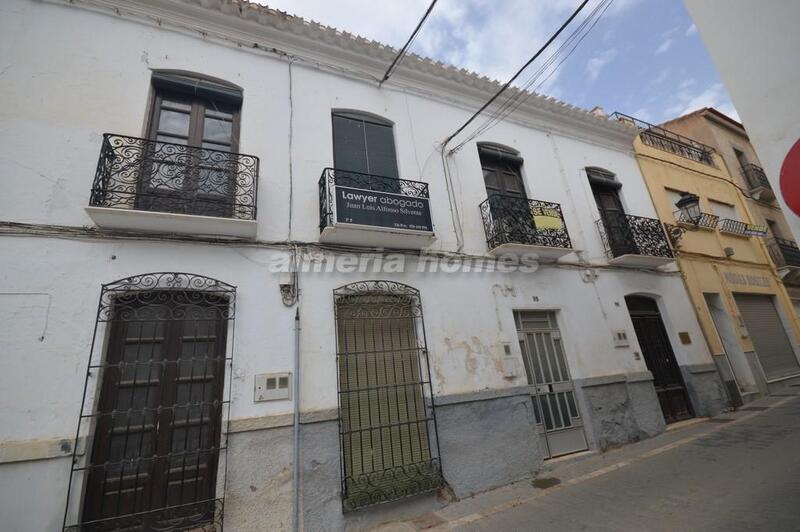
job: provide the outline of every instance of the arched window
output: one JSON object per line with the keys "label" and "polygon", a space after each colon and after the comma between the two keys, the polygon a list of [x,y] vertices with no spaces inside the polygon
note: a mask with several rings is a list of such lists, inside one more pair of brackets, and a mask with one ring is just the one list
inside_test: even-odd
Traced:
{"label": "arched window", "polygon": [[332,112],[334,165],[337,170],[382,176],[397,179],[399,176],[397,164],[392,122],[372,114],[362,112],[345,110],[335,110]]}
{"label": "arched window", "polygon": [[334,290],[337,346],[338,389],[341,435],[343,507],[347,510],[437,489],[443,484],[432,395],[430,372],[419,292],[412,287],[392,281],[361,281]]}
{"label": "arched window", "polygon": [[[222,438],[229,415],[229,401],[223,393],[229,385],[234,312],[235,287],[208,277],[185,273],[161,272],[133,276],[102,286],[93,346],[106,346],[90,354],[83,404],[78,427],[78,439],[87,439],[86,454],[82,459],[74,454],[69,489],[84,493],[82,514],[77,503],[68,496],[67,525],[91,528],[99,522],[110,528],[168,527],[195,528],[221,520],[224,482],[218,478],[226,469],[219,466],[227,447]],[[88,397],[97,388],[98,398]]]}
{"label": "arched window", "polygon": [[527,197],[521,174],[521,169],[523,161],[518,152],[508,147],[493,143],[482,143],[477,144],[486,188],[487,196],[500,195],[523,199]]}

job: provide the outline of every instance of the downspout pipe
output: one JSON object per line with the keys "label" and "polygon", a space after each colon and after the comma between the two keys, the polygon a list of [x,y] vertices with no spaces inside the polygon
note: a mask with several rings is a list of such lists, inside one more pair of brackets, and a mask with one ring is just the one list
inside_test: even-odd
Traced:
{"label": "downspout pipe", "polygon": [[293,531],[299,532],[300,528],[300,499],[299,495],[300,487],[299,483],[300,471],[299,440],[300,412],[300,388],[299,384],[300,338],[300,309],[297,305],[294,323],[294,348],[294,369],[293,380],[294,402],[293,431],[293,509],[294,513],[293,522]]}

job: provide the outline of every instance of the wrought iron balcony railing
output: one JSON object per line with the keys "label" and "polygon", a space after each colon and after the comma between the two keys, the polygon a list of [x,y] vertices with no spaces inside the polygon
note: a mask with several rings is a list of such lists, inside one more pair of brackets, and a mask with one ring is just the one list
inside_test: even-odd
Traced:
{"label": "wrought iron balcony railing", "polygon": [[256,219],[256,199],[259,159],[255,156],[113,134],[105,134],[91,193],[90,206],[140,210],[252,220]]}
{"label": "wrought iron balcony railing", "polygon": [[741,166],[741,174],[745,179],[751,191],[752,190],[762,188],[771,189],[771,186],[762,168],[755,164],[749,163]]}
{"label": "wrought iron balcony railing", "polygon": [[721,219],[719,223],[719,228],[721,232],[744,236],[765,236],[767,233],[767,227],[746,223],[738,220],[730,219]]}
{"label": "wrought iron balcony railing", "polygon": [[711,166],[716,166],[713,157],[714,149],[710,146],[652,124],[621,113],[615,112],[609,117],[629,124],[641,130],[639,135],[643,143],[654,148],[673,153],[682,157]]}
{"label": "wrought iron balcony railing", "polygon": [[479,206],[485,231],[488,248],[493,249],[503,244],[520,244],[562,248],[572,248],[571,241],[563,217],[560,205],[556,203],[497,194],[493,194]]}
{"label": "wrought iron balcony railing", "polygon": [[423,182],[331,168],[325,168],[319,180],[320,230],[332,225],[335,221],[335,186],[348,187],[386,193],[397,194],[404,196],[418,198],[429,198],[428,184]]}
{"label": "wrought iron balcony railing", "polygon": [[606,213],[596,223],[607,254],[610,258],[614,258],[629,254],[669,258],[673,258],[673,253],[667,240],[662,224],[659,220],[650,218],[619,213]]}
{"label": "wrought iron balcony railing", "polygon": [[767,240],[767,247],[771,257],[778,268],[785,267],[796,267],[800,268],[800,249],[795,241],[776,237]]}
{"label": "wrought iron balcony railing", "polygon": [[719,218],[717,215],[701,212],[699,218],[693,220],[688,216],[686,212],[682,210],[679,210],[674,213],[675,218],[680,224],[691,225],[695,227],[709,229],[716,229],[718,224]]}

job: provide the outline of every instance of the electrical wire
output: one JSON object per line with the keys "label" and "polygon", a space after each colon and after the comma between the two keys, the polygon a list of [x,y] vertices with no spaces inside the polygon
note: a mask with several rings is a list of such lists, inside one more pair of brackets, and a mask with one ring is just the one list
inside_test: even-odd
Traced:
{"label": "electrical wire", "polygon": [[389,78],[393,72],[401,62],[408,49],[416,38],[421,28],[432,11],[438,0],[432,0],[432,1],[425,13],[418,23],[416,27],[389,67],[379,83],[379,86]]}
{"label": "electrical wire", "polygon": [[[475,131],[449,151],[452,153],[457,151],[469,142],[487,131],[515,111],[537,91],[561,66],[574,52],[584,39],[593,29],[614,0],[602,0],[548,59],[529,77],[527,81],[501,104]],[[564,51],[571,46],[569,50],[551,70],[550,68]],[[547,75],[532,89],[531,86],[547,71]]]}
{"label": "electrical wire", "polygon": [[589,0],[584,0],[571,15],[562,24],[558,29],[532,57],[480,108],[461,126],[443,141],[443,150],[452,139],[460,133],[508,89],[513,82],[541,55],[585,7]]}

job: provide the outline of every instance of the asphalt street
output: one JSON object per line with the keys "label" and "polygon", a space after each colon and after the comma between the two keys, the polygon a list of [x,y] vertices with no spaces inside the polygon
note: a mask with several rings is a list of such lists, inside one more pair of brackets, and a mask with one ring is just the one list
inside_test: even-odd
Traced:
{"label": "asphalt street", "polygon": [[800,388],[794,387],[773,398],[769,406],[748,406],[734,415],[724,415],[709,421],[680,439],[673,435],[671,442],[624,459],[610,466],[565,482],[558,477],[558,468],[553,469],[552,476],[541,485],[553,487],[536,496],[519,501],[513,506],[506,504],[445,524],[442,528],[470,531],[707,531],[800,531],[800,397],[796,396]]}

